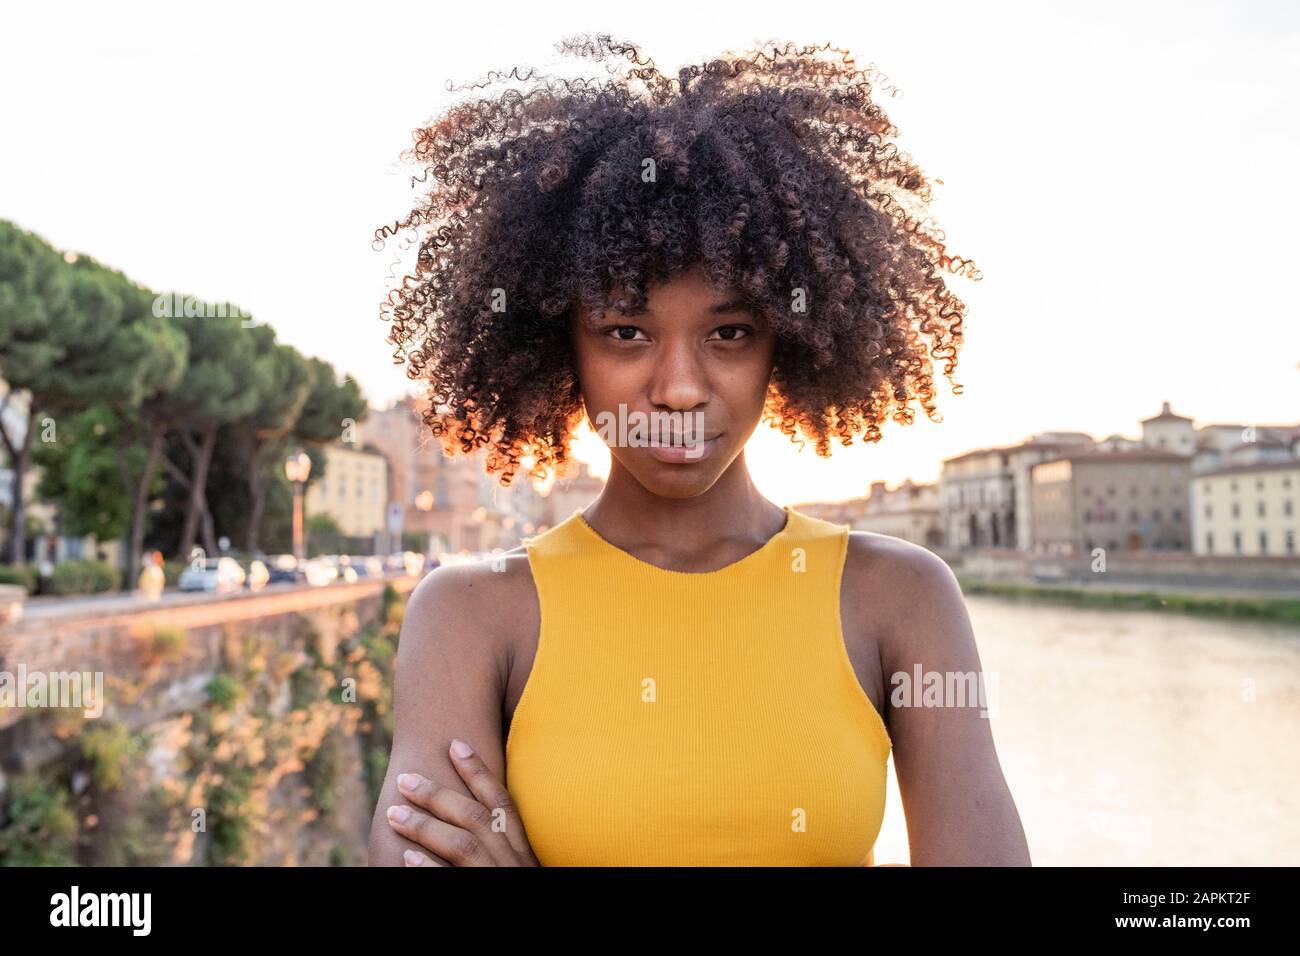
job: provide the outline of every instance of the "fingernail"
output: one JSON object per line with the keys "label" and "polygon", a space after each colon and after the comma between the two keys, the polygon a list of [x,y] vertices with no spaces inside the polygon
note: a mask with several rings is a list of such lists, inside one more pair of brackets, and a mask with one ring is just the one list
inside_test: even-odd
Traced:
{"label": "fingernail", "polygon": [[422,866],[426,858],[421,854],[412,850],[405,850],[404,855],[405,863],[410,866]]}
{"label": "fingernail", "polygon": [[423,778],[419,774],[411,773],[403,773],[398,776],[397,781],[400,789],[407,790],[415,790],[422,784]]}
{"label": "fingernail", "polygon": [[464,742],[457,738],[452,741],[451,748],[451,752],[456,756],[460,758],[466,758],[473,755],[473,750]]}
{"label": "fingernail", "polygon": [[403,823],[409,818],[410,812],[406,807],[398,806],[392,806],[387,810],[387,815],[390,820],[399,823]]}

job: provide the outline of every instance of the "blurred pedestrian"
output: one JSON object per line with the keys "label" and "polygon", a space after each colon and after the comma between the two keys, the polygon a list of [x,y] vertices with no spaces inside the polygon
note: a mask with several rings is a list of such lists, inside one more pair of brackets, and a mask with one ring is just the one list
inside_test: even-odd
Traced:
{"label": "blurred pedestrian", "polygon": [[165,586],[165,577],[162,554],[157,550],[151,550],[144,556],[144,565],[139,575],[138,584],[139,593],[146,599],[152,601],[159,601]]}

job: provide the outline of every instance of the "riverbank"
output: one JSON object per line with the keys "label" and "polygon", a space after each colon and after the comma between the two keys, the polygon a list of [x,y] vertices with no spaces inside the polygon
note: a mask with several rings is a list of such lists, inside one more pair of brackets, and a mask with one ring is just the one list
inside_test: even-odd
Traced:
{"label": "riverbank", "polygon": [[1300,599],[1251,594],[1214,593],[1142,588],[1127,590],[1113,585],[1108,587],[1049,585],[988,580],[958,574],[958,579],[964,593],[1003,597],[1077,607],[1164,611],[1207,617],[1270,621],[1300,626]]}

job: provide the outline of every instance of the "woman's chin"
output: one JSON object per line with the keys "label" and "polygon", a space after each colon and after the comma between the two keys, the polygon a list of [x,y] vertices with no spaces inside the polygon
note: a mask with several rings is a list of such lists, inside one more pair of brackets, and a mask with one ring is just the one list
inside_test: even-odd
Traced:
{"label": "woman's chin", "polygon": [[647,491],[659,497],[670,498],[689,498],[705,493],[716,483],[722,472],[714,461],[694,464],[668,463],[647,456],[633,463],[621,462]]}

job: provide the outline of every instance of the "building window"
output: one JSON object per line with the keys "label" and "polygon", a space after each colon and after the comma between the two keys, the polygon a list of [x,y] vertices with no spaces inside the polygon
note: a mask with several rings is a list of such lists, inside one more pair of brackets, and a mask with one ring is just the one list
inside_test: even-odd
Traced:
{"label": "building window", "polygon": [[1256,484],[1257,489],[1262,491],[1264,487],[1264,483],[1262,479],[1258,479]]}
{"label": "building window", "polygon": [[1286,499],[1283,503],[1283,512],[1285,516],[1291,516],[1293,512],[1293,505],[1291,499]]}
{"label": "building window", "polygon": [[1135,522],[1139,522],[1140,518],[1139,512],[1135,509],[1130,511],[1130,521]]}
{"label": "building window", "polygon": [[1267,531],[1259,531],[1259,549],[1261,554],[1266,554],[1268,549],[1267,544]]}
{"label": "building window", "polygon": [[1260,518],[1265,516],[1265,504],[1262,500],[1257,503],[1257,514]]}
{"label": "building window", "polygon": [[1181,522],[1181,509],[1172,509],[1172,520],[1175,522]]}
{"label": "building window", "polygon": [[1233,541],[1234,549],[1236,554],[1241,554],[1242,550],[1241,531],[1233,531]]}
{"label": "building window", "polygon": [[1115,494],[1115,488],[1112,486],[1107,488],[1107,493],[1106,491],[1108,497],[1113,497]]}
{"label": "building window", "polygon": [[1213,532],[1206,532],[1206,552],[1212,555],[1214,551]]}
{"label": "building window", "polygon": [[1212,485],[1208,483],[1204,485],[1204,492],[1208,494],[1212,491]]}
{"label": "building window", "polygon": [[1212,517],[1212,507],[1208,502],[1205,506],[1205,517],[1208,519]]}
{"label": "building window", "polygon": [[1234,479],[1230,484],[1230,491],[1235,492],[1238,490],[1237,483]]}
{"label": "building window", "polygon": [[1153,495],[1159,496],[1160,491],[1159,486],[1153,486],[1152,491]]}
{"label": "building window", "polygon": [[1161,521],[1161,511],[1158,509],[1154,509],[1152,515],[1152,520],[1156,522]]}
{"label": "building window", "polygon": [[1285,546],[1287,554],[1292,555],[1296,554],[1296,549],[1295,534],[1294,530],[1287,530],[1285,537]]}
{"label": "building window", "polygon": [[1238,502],[1232,502],[1232,518],[1240,518],[1240,506]]}

